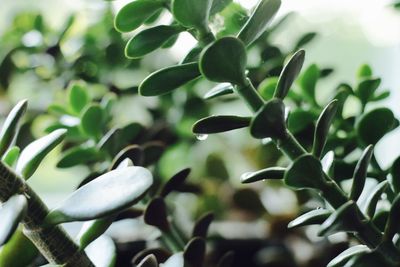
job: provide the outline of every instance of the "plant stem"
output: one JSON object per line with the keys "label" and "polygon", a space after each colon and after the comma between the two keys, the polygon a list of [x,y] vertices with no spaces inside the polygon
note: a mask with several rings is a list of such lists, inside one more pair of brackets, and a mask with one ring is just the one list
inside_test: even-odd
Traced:
{"label": "plant stem", "polygon": [[244,99],[248,106],[253,112],[257,112],[264,104],[264,100],[262,98],[258,93],[249,79],[246,79],[246,83],[242,84],[244,85],[239,85],[235,87],[237,93]]}
{"label": "plant stem", "polygon": [[39,197],[23,179],[16,174],[2,162],[0,160],[0,201],[5,203],[13,194],[24,194],[28,200],[28,206],[27,213],[22,222],[24,227],[23,232],[35,245],[46,259],[53,264],[60,264],[67,267],[95,267],[83,250],[80,250],[78,246],[72,240],[61,226],[42,227],[42,223],[49,211],[47,207]]}

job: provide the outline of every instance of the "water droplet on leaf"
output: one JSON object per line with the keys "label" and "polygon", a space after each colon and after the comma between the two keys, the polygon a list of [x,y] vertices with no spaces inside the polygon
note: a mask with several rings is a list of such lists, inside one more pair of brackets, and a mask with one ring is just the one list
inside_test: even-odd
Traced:
{"label": "water droplet on leaf", "polygon": [[207,139],[208,137],[208,135],[206,134],[196,134],[196,139],[200,141],[203,141]]}

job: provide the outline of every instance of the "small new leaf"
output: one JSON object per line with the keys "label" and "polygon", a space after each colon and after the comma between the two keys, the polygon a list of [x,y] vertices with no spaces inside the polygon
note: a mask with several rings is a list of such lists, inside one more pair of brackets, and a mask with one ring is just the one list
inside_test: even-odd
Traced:
{"label": "small new leaf", "polygon": [[316,224],[321,224],[330,216],[332,212],[328,210],[324,209],[316,209],[305,213],[295,219],[288,224],[288,228],[292,228],[311,225]]}

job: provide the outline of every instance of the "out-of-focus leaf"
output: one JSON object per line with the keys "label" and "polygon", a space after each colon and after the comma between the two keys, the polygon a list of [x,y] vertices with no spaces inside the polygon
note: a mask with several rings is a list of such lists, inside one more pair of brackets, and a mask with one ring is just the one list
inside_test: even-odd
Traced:
{"label": "out-of-focus leaf", "polygon": [[253,118],[251,122],[250,128],[250,132],[253,137],[261,139],[266,137],[280,139],[286,137],[286,126],[284,105],[281,99],[272,99],[265,104],[256,114]]}
{"label": "out-of-focus leaf", "polygon": [[229,251],[223,255],[219,261],[217,266],[220,267],[229,267],[233,266],[235,256],[233,251]]}
{"label": "out-of-focus leaf", "polygon": [[301,48],[302,48],[313,40],[314,40],[317,35],[317,33],[315,32],[309,32],[301,36],[299,40],[297,41],[296,45],[295,45],[293,50],[295,51]]}
{"label": "out-of-focus leaf", "polygon": [[317,65],[316,64],[312,64],[305,70],[301,77],[300,81],[300,85],[303,92],[309,99],[311,102],[312,100],[314,104],[315,102],[315,97],[316,85],[320,76],[320,71]]}
{"label": "out-of-focus leaf", "polygon": [[360,79],[365,79],[370,78],[373,74],[371,67],[367,64],[364,64],[360,66],[357,73],[357,77]]}
{"label": "out-of-focus leaf", "polygon": [[391,168],[390,169],[390,174],[391,174],[388,178],[388,180],[392,188],[395,193],[399,193],[400,191],[400,157],[398,157],[392,164]]}
{"label": "out-of-focus leaf", "polygon": [[103,158],[103,154],[93,147],[81,147],[77,146],[70,149],[65,152],[60,159],[57,164],[58,169],[59,168],[69,168],[77,165],[86,163],[97,160]]}
{"label": "out-of-focus leaf", "polygon": [[233,86],[229,83],[221,83],[211,89],[204,95],[204,99],[211,99],[216,97],[225,95],[232,94],[234,93]]}
{"label": "out-of-focus leaf", "polygon": [[171,256],[165,263],[160,265],[160,267],[184,267],[184,261],[183,252],[179,252]]}
{"label": "out-of-focus leaf", "polygon": [[241,176],[241,182],[245,184],[263,180],[276,179],[283,179],[285,174],[286,168],[280,167],[268,167],[270,168],[263,169],[258,171],[245,173]]}
{"label": "out-of-focus leaf", "polygon": [[109,227],[112,223],[113,223],[114,219],[113,217],[106,217],[100,219],[89,221],[84,223],[79,233],[78,234],[77,238],[80,249],[84,249],[91,243],[103,234]]}
{"label": "out-of-focus leaf", "polygon": [[170,193],[175,190],[179,189],[183,184],[185,182],[191,171],[191,169],[189,168],[187,168],[180,171],[171,177],[165,184],[162,188],[160,193],[159,195],[163,198],[164,198]]}
{"label": "out-of-focus leaf", "polygon": [[193,229],[192,233],[192,237],[196,237],[207,238],[207,234],[209,227],[211,223],[214,219],[214,214],[211,212],[204,215],[198,220],[196,222]]}
{"label": "out-of-focus leaf", "polygon": [[210,12],[211,15],[215,14],[221,11],[231,3],[232,3],[232,0],[213,0]]}
{"label": "out-of-focus leaf", "polygon": [[76,83],[71,84],[71,85],[68,90],[68,95],[69,105],[72,111],[78,114],[84,109],[86,105],[88,105],[90,101],[90,97],[86,89],[82,83],[74,82]]}
{"label": "out-of-focus leaf", "polygon": [[381,78],[370,78],[368,79],[362,80],[358,85],[357,89],[355,91],[356,94],[362,103],[365,104],[372,98],[375,92],[379,86],[381,82]]}
{"label": "out-of-focus leaf", "polygon": [[247,127],[250,125],[251,117],[244,117],[225,115],[215,115],[217,116],[212,116],[204,118],[198,121],[194,124],[192,129],[193,133],[198,134],[208,134],[219,133]]}
{"label": "out-of-focus leaf", "polygon": [[157,260],[155,256],[151,254],[151,255],[146,256],[137,266],[140,267],[157,267],[159,266]]}
{"label": "out-of-focus leaf", "polygon": [[154,226],[158,228],[163,232],[166,233],[170,231],[170,224],[167,218],[167,208],[165,202],[162,198],[155,198],[151,200],[151,201],[148,205],[145,211],[144,216],[144,220],[146,224]]}
{"label": "out-of-focus leaf", "polygon": [[185,263],[186,263],[191,267],[202,267],[204,262],[206,246],[205,241],[203,238],[197,237],[193,237],[189,242],[185,248],[183,255]]}
{"label": "out-of-focus leaf", "polygon": [[90,136],[95,138],[99,138],[101,136],[103,127],[104,127],[105,117],[105,113],[101,106],[98,104],[92,104],[85,109],[82,114],[81,120],[81,124],[80,125],[84,133],[85,133]]}
{"label": "out-of-focus leaf", "polygon": [[324,209],[316,209],[305,213],[298,217],[294,220],[289,223],[288,226],[289,228],[293,228],[297,227],[306,226],[314,224],[321,224],[330,216],[332,212],[328,210]]}
{"label": "out-of-focus leaf", "polygon": [[20,154],[20,148],[16,146],[13,146],[6,152],[2,159],[2,161],[8,165],[8,166],[12,167],[16,162],[17,161]]}
{"label": "out-of-focus leaf", "polygon": [[328,263],[327,267],[337,267],[344,266],[350,259],[356,255],[358,255],[370,252],[370,250],[367,246],[363,245],[357,245],[349,248],[344,251],[337,256]]}
{"label": "out-of-focus leaf", "polygon": [[89,258],[93,263],[96,267],[114,267],[116,262],[116,249],[115,245],[113,241],[110,237],[103,235],[97,239],[86,248],[85,251]]}
{"label": "out-of-focus leaf", "polygon": [[365,205],[364,206],[363,210],[365,214],[371,218],[373,218],[374,217],[378,201],[379,201],[383,193],[387,187],[388,183],[387,181],[381,181],[383,182],[379,183],[369,195],[365,203],[361,203]]}
{"label": "out-of-focus leaf", "polygon": [[14,232],[17,229],[18,225],[25,215],[27,210],[27,204],[28,206],[27,199],[22,195],[14,195],[3,204],[0,209],[0,219],[1,217],[0,226],[0,246],[4,245],[11,237]]}

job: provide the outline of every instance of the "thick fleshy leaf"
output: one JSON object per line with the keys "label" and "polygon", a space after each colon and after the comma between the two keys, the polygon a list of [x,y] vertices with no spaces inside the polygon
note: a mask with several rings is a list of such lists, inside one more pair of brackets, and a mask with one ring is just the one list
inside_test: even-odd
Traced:
{"label": "thick fleshy leaf", "polygon": [[138,267],[157,267],[159,266],[157,260],[155,256],[151,254],[151,255],[146,256],[137,266]]}
{"label": "thick fleshy leaf", "polygon": [[320,76],[320,71],[316,64],[312,64],[305,70],[301,77],[300,81],[300,85],[303,92],[309,99],[315,103],[315,95],[316,85]]}
{"label": "thick fleshy leaf", "polygon": [[103,158],[103,154],[94,147],[81,147],[77,146],[79,147],[74,147],[64,152],[62,156],[58,162],[57,165],[58,168],[69,168],[77,165],[95,161],[99,159]]}
{"label": "thick fleshy leaf", "polygon": [[357,245],[347,249],[341,253],[333,259],[328,263],[327,267],[339,267],[343,266],[354,256],[370,252],[371,251],[367,246],[363,245]]}
{"label": "thick fleshy leaf", "polygon": [[244,184],[251,183],[263,180],[276,179],[283,179],[285,174],[286,168],[280,167],[268,167],[270,168],[263,169],[258,171],[245,173],[241,176],[241,182]]}
{"label": "thick fleshy leaf", "polygon": [[350,199],[357,201],[363,190],[367,176],[367,172],[368,168],[373,152],[373,145],[369,145],[363,152],[355,168],[354,173],[352,178],[353,182],[350,195]]}
{"label": "thick fleshy leaf", "polygon": [[186,246],[184,252],[183,256],[186,264],[187,263],[189,267],[202,267],[203,265],[204,260],[205,256],[206,244],[204,239],[199,237],[193,237]]}
{"label": "thick fleshy leaf", "polygon": [[72,111],[76,114],[78,114],[84,109],[86,105],[88,105],[90,101],[90,97],[87,91],[87,90],[83,84],[79,82],[75,82],[69,87],[68,92],[68,96],[69,106]]}
{"label": "thick fleshy leaf", "polygon": [[324,209],[316,209],[305,213],[295,219],[288,224],[288,228],[292,228],[311,225],[316,224],[321,224],[330,216],[332,212],[328,210]]}
{"label": "thick fleshy leaf", "polygon": [[36,170],[46,155],[58,145],[64,138],[68,130],[63,129],[59,129],[33,142],[26,147],[22,151],[17,163],[16,169],[17,173],[21,174],[25,179],[29,179],[33,174]]}
{"label": "thick fleshy leaf", "polygon": [[164,44],[172,37],[176,35],[182,31],[182,28],[176,26],[160,25],[142,31],[130,39],[126,45],[125,50],[125,55],[129,58],[133,59],[142,57],[147,54],[159,48]]}
{"label": "thick fleshy leaf", "polygon": [[361,79],[370,78],[373,74],[371,67],[367,64],[364,64],[360,66],[357,72],[357,77]]}
{"label": "thick fleshy leaf", "polygon": [[250,128],[250,132],[253,137],[261,139],[266,138],[275,138],[280,139],[286,136],[285,108],[281,99],[273,99],[267,102],[266,102],[264,106],[256,113],[251,122]]}
{"label": "thick fleshy leaf", "polygon": [[201,75],[197,63],[193,62],[174,66],[165,68],[157,71],[151,74],[140,84],[139,89],[139,93],[144,96],[155,96],[164,94],[168,93],[189,82],[197,78]]}
{"label": "thick fleshy leaf", "polygon": [[102,130],[104,126],[105,118],[105,113],[101,106],[98,104],[93,104],[89,106],[83,111],[83,113],[81,119],[81,124],[80,124],[83,131],[85,133],[90,136],[95,138],[99,138],[102,134]]}
{"label": "thick fleshy leaf", "polygon": [[3,124],[0,134],[0,156],[3,156],[6,151],[7,151],[14,139],[17,133],[18,129],[18,123],[25,112],[27,107],[27,100],[23,100],[19,102],[15,105],[15,106],[10,112],[5,121]]}
{"label": "thick fleshy leaf", "polygon": [[317,189],[321,187],[325,182],[325,180],[320,161],[312,155],[304,155],[295,160],[288,169],[285,174],[284,180],[287,185],[296,189],[313,188]]}
{"label": "thick fleshy leaf", "polygon": [[361,253],[352,257],[352,258],[348,260],[348,261],[344,267],[372,267],[383,266],[388,267],[393,265],[387,261],[388,259],[386,258],[381,254],[375,251],[368,253]]}
{"label": "thick fleshy leaf", "polygon": [[146,224],[154,226],[158,228],[162,231],[165,232],[169,232],[170,230],[170,224],[167,217],[167,208],[165,202],[162,198],[155,198],[151,200],[151,201],[148,205],[144,214],[144,220]]}
{"label": "thick fleshy leaf", "polygon": [[149,166],[149,165],[157,163],[163,154],[165,150],[165,145],[163,142],[159,141],[154,141],[146,143],[142,146],[143,152],[143,166]]}
{"label": "thick fleshy leaf", "polygon": [[363,212],[372,219],[374,217],[378,201],[381,199],[382,195],[386,189],[388,184],[388,182],[387,181],[383,181],[376,186],[375,186],[372,192],[370,193],[363,206]]}
{"label": "thick fleshy leaf", "polygon": [[392,164],[391,168],[390,169],[390,174],[391,174],[388,179],[389,182],[392,188],[395,193],[399,193],[400,191],[400,157],[398,157]]}
{"label": "thick fleshy leaf", "polygon": [[215,14],[221,11],[231,3],[232,3],[232,0],[213,0],[212,2],[212,6],[210,12],[211,15]]}
{"label": "thick fleshy leaf", "polygon": [[165,263],[160,265],[160,267],[184,267],[184,261],[183,252],[179,252],[171,256]]}
{"label": "thick fleshy leaf", "polygon": [[312,129],[314,128],[313,124],[316,118],[315,113],[311,111],[303,109],[304,108],[298,108],[289,112],[288,116],[287,123],[289,131],[293,134],[295,134],[299,133],[304,130],[311,128]]}
{"label": "thick fleshy leaf", "polygon": [[137,145],[130,145],[119,152],[114,158],[111,165],[111,169],[115,169],[121,162],[128,158],[129,159],[133,162],[133,164],[137,166],[141,166],[143,162],[143,150]]}
{"label": "thick fleshy leaf", "polygon": [[199,56],[204,47],[201,46],[195,46],[195,47],[191,49],[181,61],[179,64],[183,64],[195,62],[198,62]]}
{"label": "thick fleshy leaf", "polygon": [[129,3],[123,7],[117,14],[115,18],[114,25],[117,30],[121,32],[129,32],[134,30],[144,23],[144,22],[163,7],[165,1],[159,0],[136,0]]}
{"label": "thick fleshy leaf", "polygon": [[80,249],[84,249],[91,243],[103,234],[109,227],[113,222],[114,221],[114,217],[112,215],[111,217],[107,217],[99,219],[86,222],[83,224],[81,229],[79,233],[78,234],[77,238]]}
{"label": "thick fleshy leaf", "polygon": [[0,209],[0,246],[4,245],[10,238],[16,229],[17,229],[18,225],[25,215],[27,210],[27,204],[28,206],[27,199],[22,195],[14,195],[3,204]]}
{"label": "thick fleshy leaf", "polygon": [[3,155],[2,161],[8,165],[8,166],[12,167],[17,161],[19,157],[20,153],[20,148],[16,146],[12,147]]}
{"label": "thick fleshy leaf", "polygon": [[220,96],[227,95],[235,93],[234,92],[233,86],[229,83],[221,83],[214,87],[204,95],[203,99],[211,99]]}
{"label": "thick fleshy leaf", "polygon": [[223,255],[219,261],[217,266],[220,267],[232,267],[234,263],[235,255],[233,251],[229,251]]}
{"label": "thick fleshy leaf", "polygon": [[92,243],[85,249],[86,254],[96,267],[114,267],[116,262],[116,249],[115,245],[113,241],[110,237],[103,235],[97,239]]}
{"label": "thick fleshy leaf", "polygon": [[357,122],[356,128],[357,134],[362,144],[366,146],[370,144],[375,145],[382,137],[393,129],[395,125],[395,118],[393,113],[390,109],[386,108],[377,108],[363,115],[358,123]]}
{"label": "thick fleshy leaf", "polygon": [[208,21],[212,4],[212,0],[193,1],[191,0],[172,0],[171,5],[171,10],[174,17],[179,23],[185,26],[190,28],[194,28],[198,29],[202,31],[208,28]]}
{"label": "thick fleshy leaf", "polygon": [[214,219],[214,214],[211,212],[209,212],[201,217],[199,220],[197,220],[193,228],[192,235],[192,237],[196,237],[207,238],[207,235],[209,227],[211,223]]}
{"label": "thick fleshy leaf", "polygon": [[100,218],[114,214],[138,202],[148,190],[154,181],[151,174],[147,169],[140,167],[126,167],[128,168],[117,169],[109,172],[97,178],[81,187],[73,193],[57,208],[51,211],[44,221],[48,224],[56,224],[73,221],[85,221]]}
{"label": "thick fleshy leaf", "polygon": [[284,99],[288,93],[290,88],[295,80],[299,74],[303,65],[305,57],[305,52],[304,50],[300,50],[294,54],[289,60],[284,67],[280,75],[277,86],[274,93],[274,97],[281,98],[279,99]]}
{"label": "thick fleshy leaf", "polygon": [[164,198],[170,193],[173,191],[178,190],[184,183],[189,175],[191,171],[191,169],[189,168],[187,168],[180,171],[171,177],[165,184],[162,188],[160,194],[159,192],[160,197]]}
{"label": "thick fleshy leaf", "polygon": [[266,30],[269,23],[280,8],[281,2],[280,0],[261,0],[250,17],[246,23],[240,31],[237,37],[242,40],[246,46],[250,45],[252,43],[262,35]]}
{"label": "thick fleshy leaf", "polygon": [[212,116],[204,118],[198,121],[194,124],[192,128],[192,132],[196,134],[208,134],[219,133],[247,127],[250,125],[251,117],[244,117],[225,115],[218,115],[216,116]]}
{"label": "thick fleshy leaf", "polygon": [[328,135],[329,129],[335,117],[337,110],[338,105],[338,101],[337,100],[333,100],[327,105],[321,113],[317,121],[317,122],[314,134],[313,149],[313,155],[319,158],[320,158],[323,152],[326,142]]}
{"label": "thick fleshy leaf", "polygon": [[20,226],[15,232],[12,236],[10,240],[0,249],[0,267],[8,267],[10,266],[15,267],[22,267],[31,266],[33,262],[39,254],[38,250],[32,242],[22,233],[22,230]]}
{"label": "thick fleshy leaf", "polygon": [[363,80],[359,83],[357,88],[355,91],[356,94],[362,103],[365,104],[372,98],[375,92],[378,88],[381,82],[381,78],[371,78]]}
{"label": "thick fleshy leaf", "polygon": [[238,85],[246,85],[246,73],[245,75],[247,59],[246,50],[244,44],[238,39],[234,37],[222,37],[205,48],[204,49],[200,56],[200,60],[199,64],[201,73],[210,81],[219,82],[229,82]]}
{"label": "thick fleshy leaf", "polygon": [[317,35],[317,33],[315,32],[308,32],[299,38],[293,50],[295,51],[301,48],[302,48],[313,40]]}
{"label": "thick fleshy leaf", "polygon": [[339,232],[357,232],[361,225],[360,215],[358,210],[357,205],[354,201],[349,201],[341,206],[341,207],[333,212],[329,217],[321,226],[319,233],[320,236],[329,235]]}
{"label": "thick fleshy leaf", "polygon": [[386,223],[384,236],[386,240],[392,240],[395,234],[400,232],[400,227],[398,222],[398,218],[400,218],[400,195],[399,193],[393,201],[390,209],[389,216]]}

